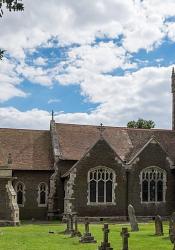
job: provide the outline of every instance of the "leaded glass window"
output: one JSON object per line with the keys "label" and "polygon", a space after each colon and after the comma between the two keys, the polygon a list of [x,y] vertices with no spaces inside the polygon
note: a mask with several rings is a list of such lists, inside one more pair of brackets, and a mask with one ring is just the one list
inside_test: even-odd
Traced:
{"label": "leaded glass window", "polygon": [[88,198],[89,203],[94,203],[98,204],[107,203],[113,203],[114,201],[114,190],[115,172],[111,169],[103,167],[99,167],[97,168],[91,169],[88,174],[88,189],[89,193]]}
{"label": "leaded glass window", "polygon": [[39,186],[39,191],[38,189],[39,194],[38,192],[39,196],[38,198],[39,204],[40,206],[44,206],[47,205],[47,198],[48,192],[48,188],[46,183],[40,183]]}
{"label": "leaded glass window", "polygon": [[149,167],[143,170],[142,171],[140,176],[141,178],[141,198],[142,202],[163,202],[165,201],[166,187],[166,171],[158,167]]}
{"label": "leaded glass window", "polygon": [[25,187],[23,183],[22,182],[18,182],[15,187],[16,192],[17,196],[17,204],[21,206],[25,205],[24,204],[24,191]]}

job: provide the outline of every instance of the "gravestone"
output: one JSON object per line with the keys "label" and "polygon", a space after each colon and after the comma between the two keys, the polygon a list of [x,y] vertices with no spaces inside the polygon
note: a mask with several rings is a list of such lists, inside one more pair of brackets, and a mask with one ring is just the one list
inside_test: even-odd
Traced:
{"label": "gravestone", "polygon": [[163,236],[164,235],[163,230],[163,225],[161,216],[157,215],[155,218],[155,235],[158,236]]}
{"label": "gravestone", "polygon": [[74,223],[75,227],[73,231],[72,229],[71,237],[75,237],[76,236],[81,237],[82,236],[80,231],[78,229],[78,221],[77,214],[74,214]]}
{"label": "gravestone", "polygon": [[85,219],[85,232],[83,236],[81,237],[80,242],[83,243],[96,243],[96,241],[89,231],[89,221],[87,217]]}
{"label": "gravestone", "polygon": [[128,239],[130,236],[130,234],[128,232],[128,228],[122,228],[121,236],[122,238],[122,250],[129,250],[128,245]]}
{"label": "gravestone", "polygon": [[131,231],[139,231],[138,224],[136,219],[134,207],[130,204],[128,207],[128,211],[129,219],[131,227]]}
{"label": "gravestone", "polygon": [[114,248],[110,247],[110,243],[108,241],[108,235],[110,230],[108,228],[108,224],[105,223],[104,226],[103,230],[104,238],[102,244],[101,242],[101,246],[98,247],[98,250],[114,250],[112,249]]}
{"label": "gravestone", "polygon": [[175,243],[175,212],[173,212],[170,218],[169,225],[169,233],[170,241],[173,243]]}
{"label": "gravestone", "polygon": [[64,232],[64,234],[67,234],[65,235],[70,234],[71,234],[71,227],[70,214],[66,214],[65,217],[66,215],[66,228]]}

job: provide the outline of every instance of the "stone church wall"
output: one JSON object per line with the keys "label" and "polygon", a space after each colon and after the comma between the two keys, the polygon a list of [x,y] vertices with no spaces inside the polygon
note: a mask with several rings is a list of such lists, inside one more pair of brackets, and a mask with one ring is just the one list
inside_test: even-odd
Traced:
{"label": "stone church wall", "polygon": [[[77,165],[76,176],[74,180],[73,191],[73,196],[74,200],[72,200],[73,204],[73,210],[77,211],[79,216],[91,216],[93,217],[98,216],[102,217],[109,216],[126,216],[126,180],[125,171],[119,159],[109,145],[103,140],[99,140],[98,142],[90,151]],[[104,166],[110,168],[114,170],[116,174],[115,201],[115,205],[87,205],[88,199],[88,193],[87,174],[90,169],[99,166]]]}
{"label": "stone church wall", "polygon": [[45,182],[48,186],[49,189],[49,179],[52,173],[51,171],[40,171],[36,170],[38,171],[13,171],[13,176],[18,178],[17,179],[13,181],[14,188],[17,182],[22,182],[25,186],[25,191],[24,200],[25,198],[24,206],[19,206],[20,221],[22,219],[38,219],[43,220],[47,219],[47,207],[39,207],[38,204],[38,186],[41,182]]}
{"label": "stone church wall", "polygon": [[[174,211],[175,207],[175,198],[174,194],[175,186],[175,175],[170,168],[170,164],[168,160],[167,161],[167,156],[165,152],[158,143],[150,143],[141,153],[135,161],[129,174],[129,202],[134,206],[137,216],[154,216],[158,214],[162,216],[168,216]],[[166,202],[150,203],[141,203],[141,190],[140,177],[140,173],[145,167],[156,166],[166,170],[167,175],[166,188],[166,196],[165,198]]]}

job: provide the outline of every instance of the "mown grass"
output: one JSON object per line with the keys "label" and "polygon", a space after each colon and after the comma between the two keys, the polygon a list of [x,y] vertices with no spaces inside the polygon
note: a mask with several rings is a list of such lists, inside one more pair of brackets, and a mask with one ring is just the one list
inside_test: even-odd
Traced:
{"label": "mown grass", "polygon": [[[100,244],[102,240],[103,236],[102,231],[102,224],[94,224],[90,225],[90,230],[94,236],[97,241],[97,244],[80,244],[78,238],[71,238],[60,233],[65,229],[65,225],[58,223],[54,223],[48,224],[28,224],[24,223],[19,227],[4,227],[0,228],[0,250],[96,250]],[[146,224],[139,224],[140,230],[139,232],[130,232],[129,247],[130,250],[172,250],[173,246],[170,241],[168,237],[168,223],[164,224],[164,236],[160,237],[154,236],[154,223],[148,223]],[[109,238],[110,240],[111,246],[115,250],[121,250],[122,242],[120,235],[121,228],[127,226],[130,231],[130,226],[126,224],[125,225],[119,224],[109,224],[110,232]],[[80,224],[79,228],[82,233],[84,230],[84,226]],[[54,234],[49,234],[49,231],[54,231]]]}

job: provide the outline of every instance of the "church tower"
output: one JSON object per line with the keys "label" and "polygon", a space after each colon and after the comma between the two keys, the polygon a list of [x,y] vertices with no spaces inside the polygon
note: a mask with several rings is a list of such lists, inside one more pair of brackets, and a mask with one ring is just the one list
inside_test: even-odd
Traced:
{"label": "church tower", "polygon": [[174,68],[173,66],[171,80],[172,84],[171,82],[172,96],[172,129],[175,130],[175,73]]}

